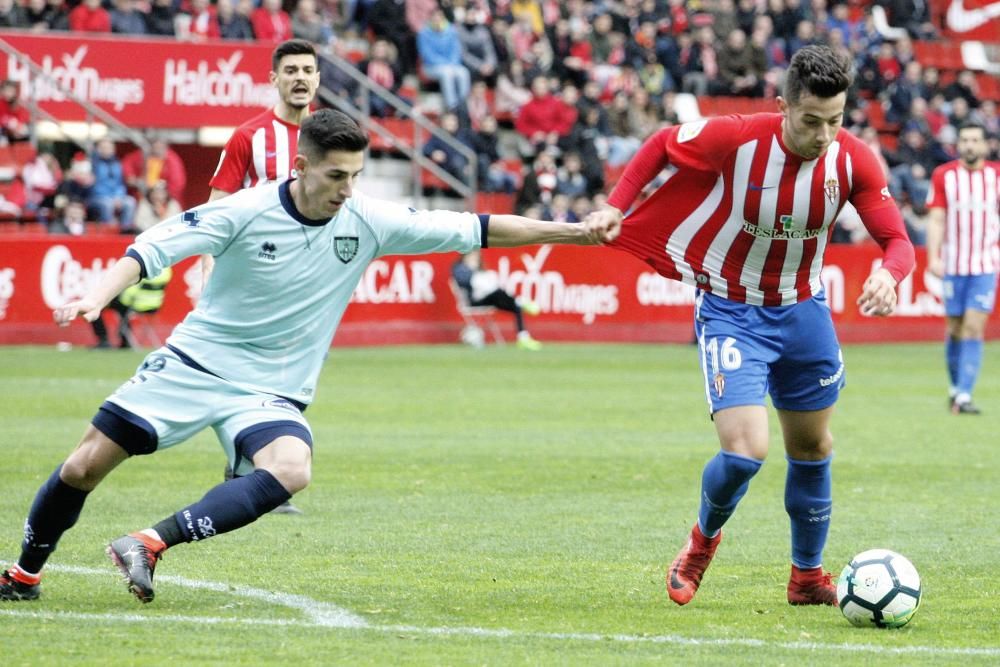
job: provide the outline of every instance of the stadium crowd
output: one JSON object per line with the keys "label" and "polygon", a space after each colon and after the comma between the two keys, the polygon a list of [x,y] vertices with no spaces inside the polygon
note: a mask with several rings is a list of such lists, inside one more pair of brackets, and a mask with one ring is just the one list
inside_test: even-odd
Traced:
{"label": "stadium crowd", "polygon": [[[759,100],[761,110],[780,92],[784,71],[792,54],[804,45],[821,43],[850,54],[858,73],[849,97],[845,127],[865,139],[880,158],[914,241],[922,244],[928,181],[934,167],[956,157],[957,127],[970,119],[987,127],[993,160],[1000,157],[1000,121],[995,100],[982,97],[973,71],[943,72],[916,59],[913,41],[938,39],[926,2],[880,0],[894,30],[878,29],[870,2],[809,0],[367,0],[201,0],[0,0],[0,27],[39,31],[62,30],[173,36],[180,40],[226,39],[277,42],[293,37],[308,39],[322,50],[346,56],[369,78],[424,108],[428,90],[440,90],[442,126],[476,153],[475,171],[481,191],[517,193],[517,211],[554,220],[579,220],[596,207],[643,139],[664,124],[678,123],[677,102],[682,94]],[[5,211],[20,209],[53,221],[63,220],[66,206],[52,206],[57,191],[72,191],[79,160],[61,167],[42,152],[24,175],[22,194],[8,192]],[[70,194],[61,202],[82,202],[88,217],[134,229],[135,201],[147,191],[133,177],[121,176],[127,193]],[[457,176],[468,168],[466,157],[445,142],[430,142],[424,154]],[[17,104],[5,86],[0,104],[0,122],[9,141],[16,141],[17,119],[8,110]],[[865,230],[847,215],[835,231],[835,241],[858,241]],[[323,83],[361,104],[359,90],[334,75]],[[391,116],[393,109],[374,96],[366,102],[373,116]],[[94,175],[112,179],[99,154],[89,159]]]}

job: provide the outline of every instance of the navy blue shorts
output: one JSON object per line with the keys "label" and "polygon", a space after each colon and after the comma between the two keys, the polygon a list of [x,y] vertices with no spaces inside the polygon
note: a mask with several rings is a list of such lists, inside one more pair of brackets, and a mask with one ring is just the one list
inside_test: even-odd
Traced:
{"label": "navy blue shorts", "polygon": [[706,397],[712,414],[721,409],[744,405],[763,405],[768,394],[775,408],[796,411],[812,411],[826,408],[834,404],[845,381],[843,358],[828,305],[823,294],[793,305],[769,307],[744,304],[725,299],[700,290],[696,296],[695,325],[705,383]]}

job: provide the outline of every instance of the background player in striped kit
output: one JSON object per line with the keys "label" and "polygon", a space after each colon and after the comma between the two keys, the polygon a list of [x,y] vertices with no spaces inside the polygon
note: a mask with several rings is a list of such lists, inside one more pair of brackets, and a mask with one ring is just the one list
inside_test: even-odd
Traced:
{"label": "background player in striped kit", "polygon": [[[857,304],[866,315],[890,315],[896,304],[895,285],[913,269],[914,251],[873,153],[841,126],[852,69],[850,60],[826,47],[812,46],[797,51],[790,64],[777,113],[715,118],[664,129],[652,136],[632,159],[604,209],[590,215],[584,224],[621,224],[621,234],[612,245],[640,257],[663,275],[696,286],[696,327],[708,401],[722,450],[704,467],[699,514],[688,541],[668,570],[667,587],[671,600],[682,605],[691,601],[720,541],[722,529],[767,456],[769,427],[765,399],[769,394],[782,427],[788,463],[784,505],[790,518],[792,571],[786,593],[790,604],[835,604],[836,589],[821,564],[832,508],[830,417],[844,381],[844,365],[820,278],[825,248],[838,213],[849,200],[884,253],[884,262],[867,278]],[[674,169],[665,183],[623,219],[639,192],[668,165]]]}
{"label": "background player in striped kit", "polygon": [[[294,166],[300,125],[310,112],[310,108],[319,87],[320,75],[316,51],[310,42],[300,39],[292,39],[278,44],[272,55],[272,69],[268,77],[277,90],[279,99],[275,106],[245,122],[236,129],[224,147],[215,173],[210,181],[211,191],[209,200],[213,201],[242,189],[284,180],[295,174]],[[211,255],[204,255],[201,262],[203,290],[215,262]],[[301,510],[288,500],[273,511],[282,514],[302,514]],[[227,465],[224,478],[230,479],[234,472]]]}
{"label": "background player in striped kit", "polygon": [[985,127],[975,123],[967,123],[959,128],[958,149],[960,158],[938,167],[933,173],[928,198],[929,220],[927,238],[928,267],[933,274],[943,278],[942,287],[947,327],[946,360],[950,383],[949,405],[953,414],[979,414],[981,410],[972,402],[972,392],[980,370],[986,324],[994,306],[1000,255],[997,236],[1000,231],[1000,163],[986,161],[988,145]]}

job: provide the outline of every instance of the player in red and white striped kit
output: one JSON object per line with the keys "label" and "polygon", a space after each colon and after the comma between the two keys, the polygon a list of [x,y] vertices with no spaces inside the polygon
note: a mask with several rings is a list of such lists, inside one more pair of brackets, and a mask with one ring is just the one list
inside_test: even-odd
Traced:
{"label": "player in red and white striped kit", "polygon": [[[306,40],[292,39],[278,44],[272,55],[272,68],[269,79],[278,92],[279,100],[275,106],[247,121],[237,128],[224,147],[215,173],[210,182],[211,189],[210,202],[243,189],[283,180],[295,176],[294,161],[298,147],[299,127],[308,115],[319,85],[320,77],[317,54],[312,44]],[[202,285],[206,284],[215,260],[208,254],[202,257]],[[302,512],[288,501],[277,508],[276,513],[297,514]],[[227,480],[233,473],[227,465],[226,472]]]}
{"label": "player in red and white striped kit", "polygon": [[[667,574],[668,594],[678,604],[687,604],[693,597],[721,539],[721,530],[768,454],[768,418],[765,401],[769,395],[781,422],[788,463],[784,503],[791,522],[792,572],[786,595],[790,604],[835,604],[836,589],[821,563],[832,507],[831,474],[832,438],[827,427],[844,380],[843,361],[820,279],[824,251],[838,213],[850,201],[884,254],[883,264],[868,277],[857,303],[864,314],[887,316],[896,305],[895,287],[914,267],[914,251],[873,153],[841,126],[852,73],[850,60],[826,47],[812,46],[798,51],[791,61],[777,113],[715,118],[664,129],[649,138],[628,166],[603,209],[590,215],[585,225],[620,221],[622,234],[612,245],[643,259],[663,275],[696,286],[696,325],[707,398],[722,449],[704,468],[698,521]],[[671,169],[667,182],[626,215],[641,190],[666,167]]]}
{"label": "player in red and white striped kit", "polygon": [[982,125],[968,122],[959,129],[958,150],[961,158],[942,165],[933,171],[928,198],[929,220],[927,240],[928,267],[933,274],[943,278],[943,296],[947,326],[946,359],[950,381],[949,404],[953,414],[979,414],[980,410],[972,401],[972,393],[981,365],[986,323],[994,308],[1000,257],[998,238],[1000,231],[1000,163],[985,160],[988,150],[986,131]]}

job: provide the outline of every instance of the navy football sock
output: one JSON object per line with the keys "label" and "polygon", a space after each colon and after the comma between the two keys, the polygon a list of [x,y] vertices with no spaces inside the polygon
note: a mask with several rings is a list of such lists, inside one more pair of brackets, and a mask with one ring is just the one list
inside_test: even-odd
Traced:
{"label": "navy football sock", "polygon": [[40,488],[36,495],[25,523],[22,550],[18,563],[21,569],[31,573],[39,573],[49,557],[53,553],[62,534],[76,523],[89,492],[77,489],[63,482],[60,477],[61,464]]}
{"label": "navy football sock", "polygon": [[960,361],[960,354],[959,339],[948,335],[945,346],[946,360],[949,379],[951,388],[957,388],[958,384],[958,372]]}
{"label": "navy football sock", "polygon": [[197,541],[237,529],[254,521],[291,498],[291,494],[267,470],[259,469],[248,475],[229,480],[209,490],[201,500],[176,513],[174,518],[183,535],[185,542]]}
{"label": "navy football sock", "polygon": [[822,554],[827,538],[832,507],[832,491],[831,456],[819,461],[805,461],[788,458],[788,466],[785,491],[785,507],[791,521],[792,564],[800,568],[814,568],[822,565]]}
{"label": "navy football sock", "polygon": [[721,451],[707,463],[703,471],[701,500],[698,520],[701,531],[707,537],[714,537],[726,522],[749,487],[750,480],[759,470],[763,461],[724,451]]}
{"label": "navy football sock", "polygon": [[958,342],[959,352],[959,359],[956,387],[959,394],[971,395],[977,379],[982,360],[983,341],[976,339],[963,339]]}

